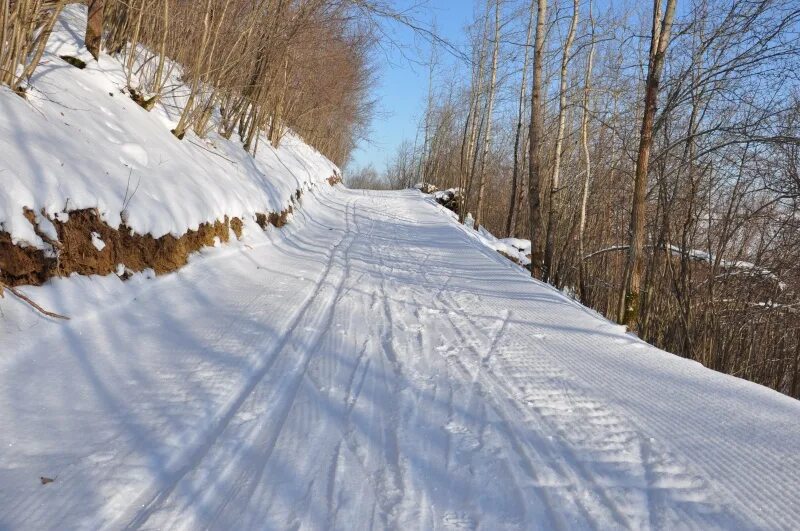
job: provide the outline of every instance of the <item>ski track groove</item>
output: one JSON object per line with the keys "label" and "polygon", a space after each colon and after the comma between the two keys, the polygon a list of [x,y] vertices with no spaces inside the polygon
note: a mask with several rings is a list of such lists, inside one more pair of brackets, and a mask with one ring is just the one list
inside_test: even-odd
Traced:
{"label": "ski track groove", "polygon": [[[595,479],[582,467],[574,455],[570,455],[569,463],[564,466],[560,466],[558,471],[562,477],[571,478],[573,485],[583,485],[603,500],[605,506],[590,509],[585,506],[573,491],[574,501],[586,518],[590,525],[593,521],[592,515],[593,510],[605,508],[612,514],[614,520],[611,524],[629,529],[633,528],[628,520],[605,494],[602,489],[597,489]],[[508,396],[517,398],[517,393],[510,389],[491,371],[481,371],[481,368],[486,368],[484,356],[474,348],[470,348],[480,361],[476,374],[485,373],[486,379],[490,384],[490,400],[497,396]],[[550,448],[534,448],[529,445],[521,445],[520,449],[529,461],[528,471],[536,470],[537,461],[548,460],[554,463],[559,463]],[[453,306],[463,317],[467,325],[453,323],[454,329],[472,331],[475,324],[465,314],[463,308]],[[508,315],[503,319],[500,332],[493,338],[485,356],[489,356],[500,335],[508,322]],[[510,427],[512,423],[511,416],[504,412],[500,413],[501,406],[497,404],[498,411]],[[462,333],[463,343],[474,345],[477,341],[470,341]],[[544,449],[547,453],[547,457],[538,455],[531,457],[530,450],[539,455]],[[530,415],[525,415],[525,411],[520,411],[520,416],[530,422]],[[563,445],[559,448],[564,456],[566,450],[570,450],[569,446]],[[555,514],[556,510],[550,501],[549,509],[551,515]]]}

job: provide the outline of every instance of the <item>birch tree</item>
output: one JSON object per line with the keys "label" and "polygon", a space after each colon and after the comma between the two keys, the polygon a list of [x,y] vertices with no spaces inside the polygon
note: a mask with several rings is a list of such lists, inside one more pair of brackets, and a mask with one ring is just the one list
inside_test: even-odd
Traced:
{"label": "birch tree", "polygon": [[556,232],[557,199],[560,188],[560,175],[566,122],[567,100],[567,75],[571,48],[575,35],[579,11],[578,0],[573,0],[573,12],[566,40],[563,46],[560,74],[558,124],[555,148],[553,169],[551,178],[550,199],[548,217],[544,263],[542,274],[542,280],[547,283],[553,275],[553,257],[555,244]]}
{"label": "birch tree", "polygon": [[591,179],[591,160],[588,141],[589,133],[589,124],[592,72],[595,48],[595,24],[592,9],[592,0],[589,0],[588,9],[588,14],[590,29],[590,45],[584,75],[581,127],[581,140],[584,164],[583,185],[581,195],[578,235],[578,291],[580,300],[586,305],[590,304],[586,282],[585,243],[584,244],[588,198]]}

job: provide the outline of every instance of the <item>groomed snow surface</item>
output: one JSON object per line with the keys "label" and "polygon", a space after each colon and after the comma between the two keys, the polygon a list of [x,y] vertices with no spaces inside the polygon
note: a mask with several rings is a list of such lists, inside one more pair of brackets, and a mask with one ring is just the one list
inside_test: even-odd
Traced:
{"label": "groomed snow surface", "polygon": [[69,322],[45,319],[12,296],[1,300],[0,422],[0,529],[454,529],[564,529],[800,528],[800,403],[765,388],[715,372],[644,344],[549,287],[530,279],[525,271],[499,255],[419,192],[367,192],[324,188],[306,194],[291,225],[262,232],[250,222],[243,241],[203,251],[178,272],[151,280],[140,274],[124,283],[115,277],[58,279],[24,292],[50,309],[73,317]]}

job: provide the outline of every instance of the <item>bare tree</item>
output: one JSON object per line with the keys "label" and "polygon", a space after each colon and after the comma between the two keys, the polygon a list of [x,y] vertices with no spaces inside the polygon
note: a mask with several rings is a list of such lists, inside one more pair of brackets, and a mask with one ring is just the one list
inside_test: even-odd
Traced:
{"label": "bare tree", "polygon": [[483,146],[479,171],[478,176],[479,181],[475,220],[475,228],[480,227],[484,205],[484,199],[486,180],[486,161],[488,157],[492,138],[492,126],[495,96],[497,84],[497,72],[500,43],[500,0],[495,0],[494,33],[493,41],[492,64],[490,71],[489,91],[487,97],[486,116],[485,114],[486,125],[483,140]]}
{"label": "bare tree", "polygon": [[474,162],[477,152],[475,148],[480,128],[480,123],[477,116],[484,89],[484,75],[486,56],[486,44],[488,40],[488,16],[489,12],[487,9],[483,22],[482,38],[480,38],[477,53],[477,60],[473,69],[470,90],[469,108],[464,126],[464,131],[459,164],[460,170],[459,189],[464,197],[464,206],[459,213],[459,222],[464,223],[467,205],[469,204],[472,180],[474,173]]}
{"label": "bare tree", "polygon": [[647,185],[650,154],[653,141],[653,124],[656,111],[660,81],[676,8],[676,0],[666,0],[666,7],[662,16],[662,0],[654,0],[653,19],[648,67],[645,89],[645,97],[636,168],[630,227],[630,236],[626,269],[626,275],[624,302],[624,311],[620,321],[633,331],[638,327],[642,278],[645,225],[645,197]]}
{"label": "bare tree", "polygon": [[525,157],[522,142],[522,129],[526,105],[527,73],[529,63],[530,47],[533,30],[534,4],[535,0],[531,0],[524,49],[524,55],[519,93],[517,117],[517,123],[514,138],[514,145],[511,196],[509,203],[509,209],[506,224],[505,234],[512,237],[516,222],[518,206],[517,200],[521,168],[524,164]]}
{"label": "bare tree", "polygon": [[556,138],[553,168],[551,177],[550,200],[548,212],[548,218],[544,262],[542,280],[548,283],[553,275],[553,270],[556,223],[557,197],[560,190],[560,175],[566,123],[567,99],[567,75],[571,48],[575,35],[579,11],[578,0],[573,0],[573,12],[566,40],[563,46],[560,75],[559,96],[558,128]]}
{"label": "bare tree", "polygon": [[584,172],[580,206],[580,213],[578,233],[578,291],[580,300],[585,304],[590,304],[586,283],[585,246],[585,236],[587,205],[591,178],[591,158],[588,144],[592,72],[595,48],[595,37],[594,32],[595,24],[592,9],[592,0],[589,0],[588,9],[588,15],[590,27],[590,45],[585,68],[582,107],[581,130],[581,139],[584,162]]}
{"label": "bare tree", "polygon": [[532,84],[529,159],[529,191],[531,256],[531,272],[533,277],[541,277],[543,264],[542,239],[541,188],[543,180],[541,158],[544,130],[543,73],[545,48],[546,46],[547,0],[538,0],[537,7],[537,20],[535,37],[533,79]]}

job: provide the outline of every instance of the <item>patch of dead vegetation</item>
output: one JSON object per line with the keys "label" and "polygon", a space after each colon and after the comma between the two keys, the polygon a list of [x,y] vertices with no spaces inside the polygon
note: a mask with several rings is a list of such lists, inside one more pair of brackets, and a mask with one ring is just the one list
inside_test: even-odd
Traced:
{"label": "patch of dead vegetation", "polygon": [[290,204],[286,209],[279,213],[270,213],[266,214],[260,213],[256,213],[256,223],[265,231],[269,225],[279,228],[283,227],[288,221],[288,216],[293,212],[293,208]]}

